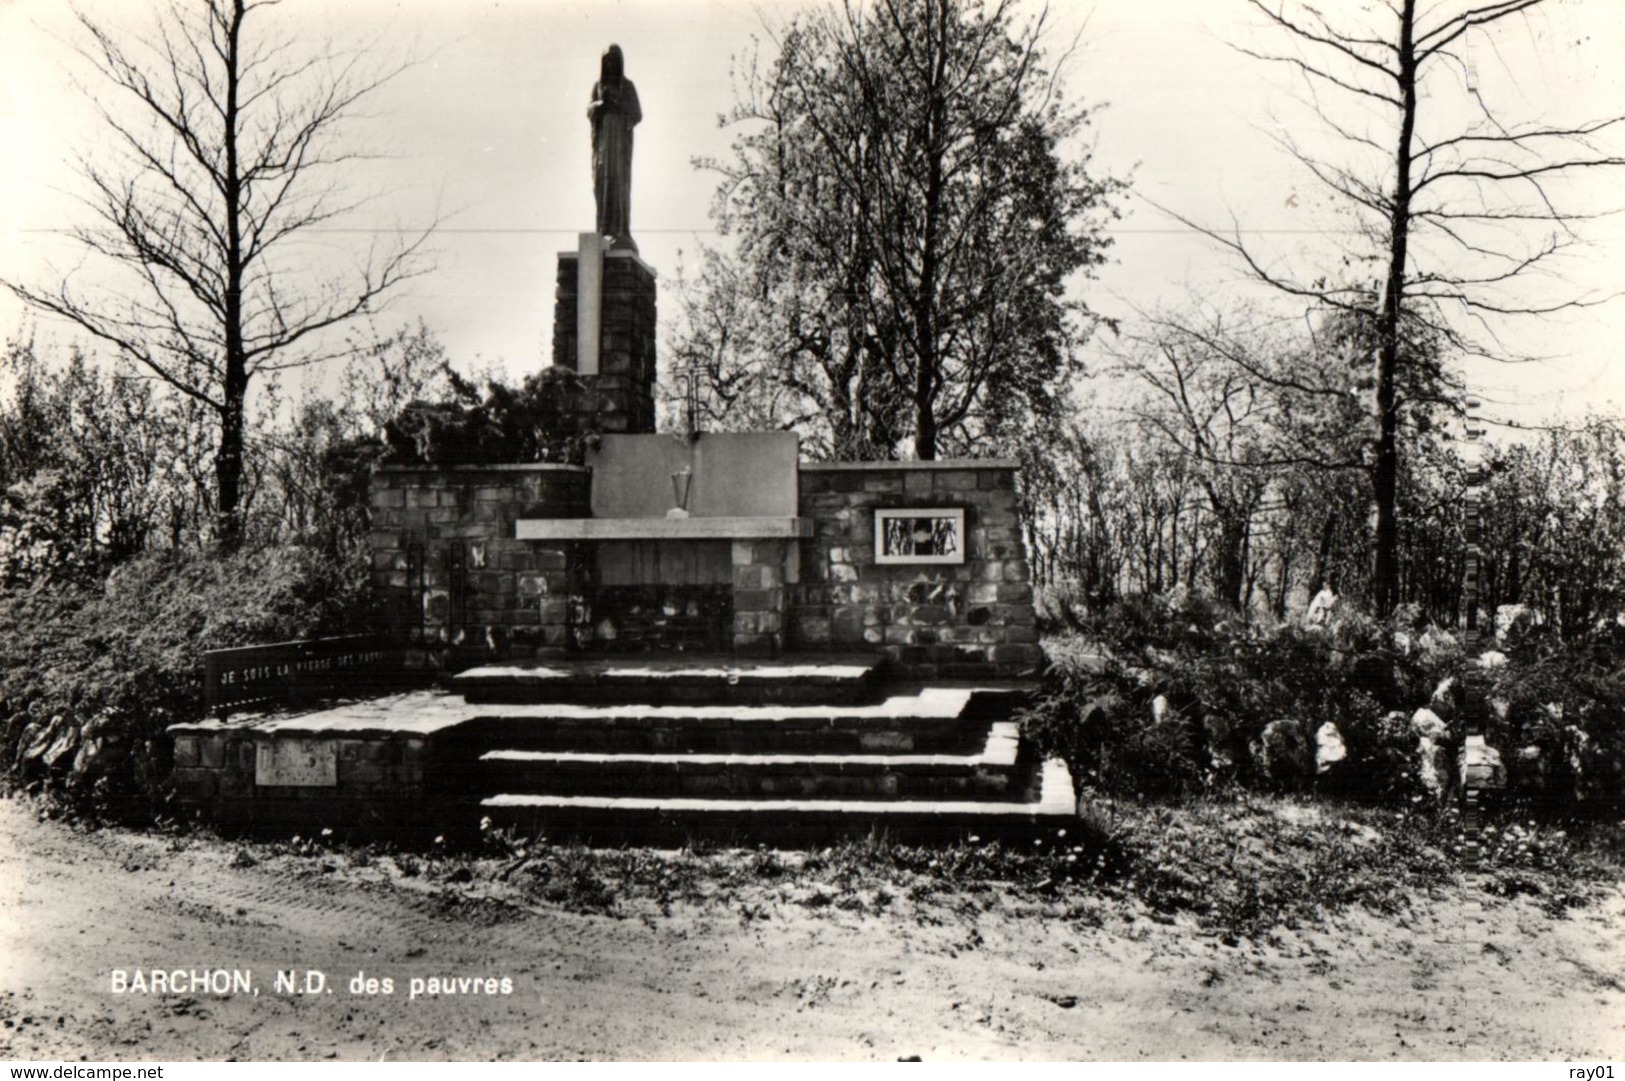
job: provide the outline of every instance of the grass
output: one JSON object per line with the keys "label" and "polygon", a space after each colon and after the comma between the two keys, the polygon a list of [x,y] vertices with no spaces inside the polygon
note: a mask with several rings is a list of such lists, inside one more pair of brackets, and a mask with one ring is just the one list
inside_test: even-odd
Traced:
{"label": "grass", "polygon": [[[445,895],[653,921],[682,909],[735,913],[743,924],[770,919],[781,906],[928,922],[998,908],[1011,914],[1101,922],[1111,912],[1182,922],[1232,944],[1285,928],[1321,922],[1352,907],[1392,916],[1462,880],[1470,851],[1456,811],[1393,810],[1238,793],[1165,804],[1103,799],[1092,802],[1074,826],[1020,846],[971,840],[954,846],[915,847],[872,836],[814,850],[724,849],[700,843],[677,851],[640,848],[595,849],[487,829],[478,851],[391,851],[374,846],[328,846],[324,837],[238,847],[239,859],[307,864],[380,869],[397,881]],[[1488,900],[1532,896],[1554,915],[1588,902],[1625,874],[1625,831],[1618,826],[1577,829],[1493,819],[1486,823],[1475,868]]]}

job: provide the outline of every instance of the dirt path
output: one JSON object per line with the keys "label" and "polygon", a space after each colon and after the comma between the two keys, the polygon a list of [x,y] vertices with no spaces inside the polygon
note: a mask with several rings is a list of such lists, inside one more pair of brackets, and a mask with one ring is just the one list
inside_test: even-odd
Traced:
{"label": "dirt path", "polygon": [[[1227,947],[1186,927],[1124,913],[1093,927],[995,898],[873,915],[779,903],[768,889],[747,914],[713,905],[629,918],[496,906],[448,889],[434,893],[322,870],[316,860],[234,867],[232,846],[105,832],[87,834],[33,821],[27,807],[0,800],[0,1057],[20,1059],[818,1058],[934,1057],[1156,1059],[1618,1059],[1625,1056],[1625,895],[1555,921],[1521,901],[1487,908],[1479,925],[1460,896],[1435,897],[1399,923],[1356,914],[1313,932],[1284,932],[1273,945]],[[251,968],[257,994],[112,994],[112,970]],[[510,977],[512,994],[408,999],[408,980],[432,975]],[[274,993],[276,970],[323,970],[335,993],[300,997]],[[346,983],[359,971],[396,981],[394,995],[351,996]]]}

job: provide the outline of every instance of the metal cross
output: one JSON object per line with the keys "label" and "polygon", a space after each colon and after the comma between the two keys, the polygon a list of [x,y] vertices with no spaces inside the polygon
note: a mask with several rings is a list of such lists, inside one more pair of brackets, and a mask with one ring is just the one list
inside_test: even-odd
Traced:
{"label": "metal cross", "polygon": [[695,362],[674,370],[674,377],[685,400],[687,418],[686,435],[691,440],[699,434],[698,426],[700,386],[702,377],[709,379],[710,373],[710,366],[702,362]]}

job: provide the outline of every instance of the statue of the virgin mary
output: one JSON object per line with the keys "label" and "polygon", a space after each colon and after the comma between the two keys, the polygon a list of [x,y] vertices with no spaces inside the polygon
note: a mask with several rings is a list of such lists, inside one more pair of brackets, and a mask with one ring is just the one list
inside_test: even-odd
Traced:
{"label": "statue of the virgin mary", "polygon": [[611,239],[610,249],[638,251],[630,233],[630,196],[633,129],[643,118],[635,85],[625,77],[623,53],[618,45],[611,45],[602,55],[600,77],[593,87],[587,116],[592,126],[593,177],[598,233]]}

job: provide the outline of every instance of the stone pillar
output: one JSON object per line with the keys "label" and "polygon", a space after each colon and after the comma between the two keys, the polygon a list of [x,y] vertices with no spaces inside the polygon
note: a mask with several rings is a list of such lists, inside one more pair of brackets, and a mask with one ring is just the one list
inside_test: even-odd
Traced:
{"label": "stone pillar", "polygon": [[742,655],[778,655],[783,649],[787,581],[795,578],[794,566],[787,565],[786,541],[758,539],[749,541],[737,540],[732,543],[734,615],[733,642],[735,652]]}
{"label": "stone pillar", "polygon": [[654,386],[656,374],[656,276],[654,270],[629,250],[603,253],[597,372],[580,370],[581,255],[577,252],[560,253],[554,318],[553,363],[577,372],[585,386],[576,406],[577,423],[583,431],[644,434],[655,431]]}

